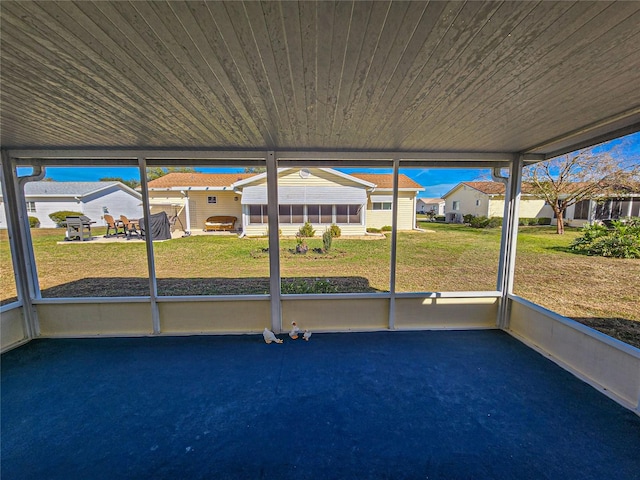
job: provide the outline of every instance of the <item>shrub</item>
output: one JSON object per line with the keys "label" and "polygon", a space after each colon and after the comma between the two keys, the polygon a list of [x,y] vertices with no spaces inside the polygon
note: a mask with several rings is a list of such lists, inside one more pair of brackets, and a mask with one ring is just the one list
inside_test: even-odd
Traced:
{"label": "shrub", "polygon": [[305,222],[305,224],[299,228],[298,235],[302,237],[312,237],[315,235],[315,231],[312,226],[310,222]]}
{"label": "shrub", "polygon": [[320,279],[313,280],[297,279],[291,280],[283,280],[281,284],[281,292],[284,294],[333,293],[337,293],[337,287],[328,280]]}
{"label": "shrub", "polygon": [[538,225],[551,225],[551,223],[552,219],[549,217],[541,217],[539,218],[538,219]]}
{"label": "shrub", "polygon": [[40,226],[40,222],[38,218],[33,216],[30,216],[28,217],[30,228],[37,228]]}
{"label": "shrub", "polygon": [[332,244],[332,238],[331,229],[326,229],[322,236],[323,244],[323,249],[325,253],[329,252],[330,249]]}
{"label": "shrub", "polygon": [[330,230],[332,237],[336,238],[341,236],[341,231],[340,227],[335,224],[333,224],[330,226]]}
{"label": "shrub", "polygon": [[538,225],[538,219],[536,218],[532,218],[522,217],[524,218],[519,218],[519,225],[522,226]]}
{"label": "shrub", "polygon": [[490,219],[485,216],[480,216],[476,217],[472,217],[469,223],[471,227],[476,228],[486,228],[489,224],[489,220]]}
{"label": "shrub", "polygon": [[388,232],[392,231],[392,226],[390,226],[386,225],[386,226],[381,227],[381,231],[384,232]]}
{"label": "shrub", "polygon": [[467,224],[470,224],[472,220],[475,216],[472,214],[467,214],[463,216],[463,222]]}
{"label": "shrub", "polygon": [[471,219],[470,226],[474,228],[494,228],[502,226],[502,217],[494,217],[488,218],[485,216],[480,216],[478,217],[474,217]]}
{"label": "shrub", "polygon": [[49,218],[54,222],[55,222],[57,227],[61,227],[65,226],[66,217],[71,216],[79,216],[84,215],[80,212],[70,211],[57,211],[49,214]]}
{"label": "shrub", "polygon": [[610,229],[605,226],[600,224],[586,225],[581,229],[582,235],[574,240],[570,245],[570,249],[576,252],[599,256],[619,258],[640,258],[640,218],[632,218],[625,222],[621,221],[612,221]]}
{"label": "shrub", "polygon": [[371,227],[367,227],[366,231],[369,233],[381,233],[381,230],[379,228]]}
{"label": "shrub", "polygon": [[435,221],[438,222],[445,222],[445,215],[439,215],[435,216]]}
{"label": "shrub", "polygon": [[502,217],[490,217],[489,221],[488,228],[497,228],[502,226],[503,222],[503,221]]}

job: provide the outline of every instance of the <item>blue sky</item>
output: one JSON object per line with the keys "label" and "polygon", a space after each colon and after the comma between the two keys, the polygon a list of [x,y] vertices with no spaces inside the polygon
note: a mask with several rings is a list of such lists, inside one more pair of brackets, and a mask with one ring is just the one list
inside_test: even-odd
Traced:
{"label": "blue sky", "polygon": [[[401,173],[406,174],[425,188],[425,192],[420,192],[419,197],[426,198],[440,197],[460,182],[478,180],[488,180],[490,176],[490,169],[401,169]],[[119,177],[126,180],[131,179],[139,180],[138,168],[134,167],[111,167],[107,168],[97,167],[75,167],[71,168],[61,167],[49,167],[46,177],[58,181],[97,181],[101,178],[108,177]],[[640,158],[640,133],[636,133],[601,145],[598,150],[610,150],[617,147],[626,156]],[[347,173],[359,172],[376,173],[390,173],[390,169],[339,169]],[[238,169],[213,169],[197,168],[196,170],[204,172],[230,172],[241,171]]]}

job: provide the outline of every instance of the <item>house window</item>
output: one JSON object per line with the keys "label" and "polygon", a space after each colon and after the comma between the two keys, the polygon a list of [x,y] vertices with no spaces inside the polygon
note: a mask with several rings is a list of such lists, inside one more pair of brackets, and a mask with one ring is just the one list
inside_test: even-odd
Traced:
{"label": "house window", "polygon": [[268,223],[267,205],[249,205],[249,224],[264,224]]}
{"label": "house window", "polygon": [[319,205],[320,211],[320,223],[327,224],[331,224],[333,221],[333,206],[331,205],[321,205],[320,207]]}
{"label": "house window", "polygon": [[453,205],[452,209],[455,211],[461,210],[460,209],[460,202],[458,201],[453,201]]}
{"label": "house window", "polygon": [[476,200],[475,205],[478,206],[480,205],[480,200]]}
{"label": "house window", "polygon": [[361,205],[336,205],[336,223],[341,224],[361,224]]}
{"label": "house window", "polygon": [[279,223],[282,224],[288,224],[292,223],[291,218],[291,205],[279,205]]}
{"label": "house window", "polygon": [[302,205],[291,205],[291,223],[298,224],[303,224],[304,222],[304,206]]}
{"label": "house window", "polygon": [[207,203],[210,204],[217,204],[217,197],[215,196],[208,196],[207,199]]}
{"label": "house window", "polygon": [[36,202],[32,201],[28,201],[26,202],[27,212],[31,213],[35,213],[36,211]]}
{"label": "house window", "polygon": [[390,202],[373,202],[373,210],[392,210],[392,203]]}
{"label": "house window", "polygon": [[307,221],[311,223],[320,223],[320,206],[318,205],[310,205],[308,206],[307,207]]}
{"label": "house window", "polygon": [[589,219],[589,208],[590,200],[581,200],[575,204],[574,211],[574,219],[587,220]]}

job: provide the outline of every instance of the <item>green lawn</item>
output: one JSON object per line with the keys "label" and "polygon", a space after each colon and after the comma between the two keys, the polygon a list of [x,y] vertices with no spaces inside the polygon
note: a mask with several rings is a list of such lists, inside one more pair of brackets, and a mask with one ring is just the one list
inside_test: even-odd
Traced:
{"label": "green lawn", "polygon": [[[518,242],[515,283],[515,293],[564,315],[579,319],[606,319],[618,321],[630,320],[640,326],[640,260],[617,259],[582,256],[570,252],[566,249],[579,232],[569,228],[564,236],[556,235],[554,227],[521,227]],[[424,232],[400,232],[398,238],[397,291],[474,291],[495,289],[501,229],[474,229],[466,226],[423,222]],[[154,243],[155,259],[160,295],[182,295],[264,293],[268,291],[269,264],[267,238],[239,239],[234,236],[194,236]],[[44,297],[149,295],[149,284],[145,245],[141,242],[87,243],[74,242],[58,245],[65,232],[60,229],[33,229],[32,233],[41,289]],[[329,279],[338,292],[365,292],[388,291],[390,270],[390,238],[368,239],[335,238],[330,253],[321,253],[322,239],[308,239],[310,250],[306,255],[295,254],[295,238],[281,238],[281,270],[283,278]],[[1,231],[0,236],[1,298],[4,304],[15,295],[6,231]],[[104,232],[95,229],[96,236]]]}

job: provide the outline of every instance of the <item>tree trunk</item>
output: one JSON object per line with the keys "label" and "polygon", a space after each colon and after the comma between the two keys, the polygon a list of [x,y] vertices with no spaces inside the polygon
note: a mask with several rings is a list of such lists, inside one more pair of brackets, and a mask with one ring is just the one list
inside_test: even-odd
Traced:
{"label": "tree trunk", "polygon": [[564,234],[564,227],[563,210],[559,209],[555,211],[557,220],[557,234]]}

